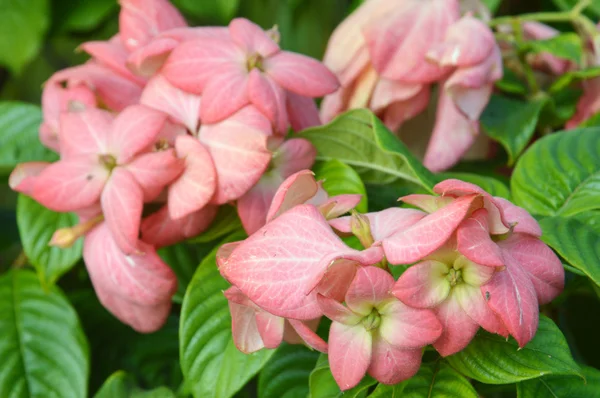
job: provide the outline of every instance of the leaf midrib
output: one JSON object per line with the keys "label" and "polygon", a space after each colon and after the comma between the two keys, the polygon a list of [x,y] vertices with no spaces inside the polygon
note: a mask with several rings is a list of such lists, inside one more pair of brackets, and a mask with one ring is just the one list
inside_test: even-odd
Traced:
{"label": "leaf midrib", "polygon": [[[589,180],[596,177],[600,172],[600,170],[596,170],[596,171],[592,173],[578,184],[577,186],[569,195],[558,209],[554,215],[561,215],[563,210],[565,209],[568,204],[576,195]],[[577,214],[581,212],[575,212],[577,213],[570,214],[567,216],[572,216]]]}

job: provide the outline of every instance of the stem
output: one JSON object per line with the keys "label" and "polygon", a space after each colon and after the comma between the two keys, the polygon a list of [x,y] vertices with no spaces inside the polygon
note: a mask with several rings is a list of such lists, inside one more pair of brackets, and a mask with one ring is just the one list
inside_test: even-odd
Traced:
{"label": "stem", "polygon": [[511,22],[513,26],[513,30],[518,51],[518,57],[522,66],[528,86],[532,95],[536,95],[540,91],[539,86],[536,80],[534,72],[532,68],[529,64],[525,58],[527,54],[520,49],[525,47],[525,43],[522,26],[520,19],[514,17]]}
{"label": "stem", "polygon": [[523,21],[552,22],[569,22],[574,23],[581,18],[583,12],[592,2],[592,0],[579,0],[572,10],[568,11],[554,12],[543,12],[523,14],[516,17],[510,16],[498,17],[491,20],[487,23],[491,27],[495,27],[504,24],[511,24],[516,19]]}
{"label": "stem", "polygon": [[28,264],[28,260],[27,256],[24,251],[21,251],[21,252],[15,260],[13,261],[12,266],[14,268],[21,268]]}

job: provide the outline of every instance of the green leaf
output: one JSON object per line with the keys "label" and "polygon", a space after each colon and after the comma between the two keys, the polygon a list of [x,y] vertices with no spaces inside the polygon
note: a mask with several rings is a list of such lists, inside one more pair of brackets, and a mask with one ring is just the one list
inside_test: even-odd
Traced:
{"label": "green leaf", "polygon": [[497,95],[492,95],[490,100],[480,119],[482,125],[485,133],[491,138],[500,143],[506,150],[509,156],[509,165],[512,165],[531,139],[534,133],[540,113],[547,100],[545,97],[525,102],[520,100],[512,99]]}
{"label": "green leaf", "polygon": [[381,121],[371,112],[365,109],[350,111],[336,118],[329,124],[305,130],[298,135],[312,142],[318,150],[317,159],[326,161],[336,159],[354,168],[365,183],[387,184],[401,178],[415,183],[431,191],[436,181],[434,175],[430,172],[415,158],[401,141],[385,127]]}
{"label": "green leaf", "polygon": [[574,116],[582,93],[582,89],[567,87],[557,92],[551,93],[550,94],[549,100],[541,112],[539,124],[542,128],[546,129],[551,128],[551,129],[560,128],[570,119]]}
{"label": "green leaf", "polygon": [[585,377],[585,381],[578,377],[568,376],[558,376],[552,375],[522,382],[517,384],[517,394],[518,398],[554,397],[561,398],[600,398],[600,370],[586,366],[582,366],[582,372]]}
{"label": "green leaf", "polygon": [[[574,8],[579,1],[580,0],[551,0],[559,9],[564,11],[568,11]],[[586,11],[590,12],[597,16],[600,16],[600,0],[591,0],[589,5],[586,7]]]}
{"label": "green leaf", "polygon": [[105,382],[100,389],[94,396],[94,398],[175,398],[176,396],[171,390],[166,387],[161,387],[151,390],[146,391],[139,388],[136,384],[134,378],[123,371],[117,371],[110,376]]}
{"label": "green leaf", "polygon": [[53,11],[57,11],[53,15],[57,17],[53,22],[53,29],[57,29],[63,32],[73,31],[82,32],[87,32],[95,29],[112,14],[118,13],[118,3],[113,0],[96,0],[92,1],[86,0],[60,0],[53,2]]}
{"label": "green leaf", "polygon": [[89,359],[88,346],[75,311],[61,292],[56,287],[44,290],[33,272],[24,270],[13,270],[0,277],[0,335],[0,356],[2,363],[0,370],[0,397],[83,397],[87,395],[87,383],[89,375]]}
{"label": "green leaf", "polygon": [[363,397],[366,393],[368,389],[376,383],[376,380],[367,375],[363,379],[358,385],[351,389],[342,392],[338,386],[331,372],[326,354],[321,354],[314,369],[311,373],[309,379],[310,398],[354,398]]}
{"label": "green leaf", "polygon": [[49,25],[49,18],[50,14],[47,0],[31,0],[27,1],[17,0],[0,0],[0,65],[5,65],[15,74],[19,74],[24,66],[28,63],[36,56],[40,49],[46,31]]}
{"label": "green leaf", "polygon": [[[549,217],[539,221],[543,231],[542,240],[551,247],[573,266],[584,273],[595,283],[600,286],[600,240],[600,231],[596,230],[584,222],[574,217]],[[600,217],[596,215],[595,220],[600,225]],[[593,216],[589,221],[594,221]]]}
{"label": "green leaf", "polygon": [[54,284],[58,278],[72,268],[82,257],[83,239],[78,239],[72,247],[65,249],[54,247],[48,245],[55,230],[77,224],[78,220],[76,215],[69,213],[58,213],[47,209],[26,195],[19,195],[17,206],[17,221],[23,249],[30,262],[35,268],[43,284]]}
{"label": "green leaf", "polygon": [[510,200],[510,192],[508,187],[501,181],[495,178],[478,174],[465,173],[461,172],[446,172],[438,174],[441,180],[453,178],[462,180],[477,185],[489,193],[493,196],[499,196]]}
{"label": "green leaf", "polygon": [[586,211],[600,208],[600,128],[588,128],[555,133],[539,140],[530,147],[520,159],[516,166],[511,179],[511,190],[516,204],[526,209],[531,213],[543,216],[569,216]]}
{"label": "green leaf", "polygon": [[356,171],[349,166],[335,159],[324,162],[318,162],[313,169],[317,180],[324,180],[323,187],[327,192],[331,196],[343,194],[362,194],[362,199],[356,208],[358,212],[366,213],[368,208],[366,191],[363,183]]}
{"label": "green leaf", "polygon": [[196,243],[204,243],[213,241],[217,239],[221,239],[234,232],[243,229],[241,222],[237,214],[236,208],[232,206],[220,206],[214,221],[208,229],[196,237],[189,240],[189,242]]}
{"label": "green leaf", "polygon": [[553,83],[549,89],[549,92],[556,93],[564,89],[572,83],[580,80],[589,79],[600,76],[600,66],[585,69],[577,70],[568,72],[562,75]]}
{"label": "green leaf", "polygon": [[502,0],[482,0],[482,4],[483,2],[488,8],[491,12],[492,14],[496,12],[498,8],[501,4]]}
{"label": "green leaf", "polygon": [[178,280],[178,289],[173,297],[173,301],[181,303],[187,287],[192,279],[199,262],[205,256],[212,250],[213,246],[208,244],[194,245],[184,242],[178,244],[162,248],[158,250],[159,257],[172,268],[176,275]]}
{"label": "green leaf", "polygon": [[404,397],[403,392],[407,384],[407,381],[394,385],[378,384],[374,391],[367,396],[370,398],[399,398]]}
{"label": "green leaf", "polygon": [[40,107],[34,105],[18,102],[0,102],[0,174],[8,174],[18,163],[32,161],[53,161],[57,159],[57,156],[41,144],[38,137],[38,131],[42,118]]}
{"label": "green leaf", "polygon": [[502,337],[481,330],[471,343],[462,351],[446,358],[452,367],[466,376],[487,384],[507,384],[535,378],[550,374],[560,374],[581,375],[581,371],[573,359],[566,341],[558,327],[548,318],[541,314],[537,335],[521,350],[515,340],[511,338],[507,341]]}
{"label": "green leaf", "polygon": [[258,398],[265,398],[275,397],[284,398],[305,398],[308,394],[308,382],[309,376],[316,363],[319,353],[311,350],[302,345],[292,345],[283,343],[267,363],[260,373],[258,381]]}
{"label": "green leaf", "polygon": [[559,58],[573,61],[577,64],[581,63],[583,55],[583,46],[582,41],[579,35],[572,32],[562,33],[551,38],[543,40],[534,40],[526,42],[526,46],[529,51],[533,53],[549,53]]}
{"label": "green leaf", "polygon": [[[216,266],[216,258],[217,247],[200,264],[186,292],[183,302],[180,329],[180,354],[182,370],[194,397],[211,398],[225,398],[233,396],[251,378],[256,375],[273,354],[275,350],[264,350],[248,355],[239,352],[233,342],[231,332],[231,320],[227,300],[222,292],[230,286],[221,276]],[[223,243],[244,239],[242,232],[229,236]]]}
{"label": "green leaf", "polygon": [[527,95],[529,90],[525,82],[516,74],[511,69],[505,68],[502,79],[498,81],[496,81],[495,86],[501,90],[510,93],[514,94]]}
{"label": "green leaf", "polygon": [[209,1],[187,0],[174,0],[173,3],[184,12],[201,21],[214,21],[226,24],[235,16],[240,4],[240,0],[213,0]]}

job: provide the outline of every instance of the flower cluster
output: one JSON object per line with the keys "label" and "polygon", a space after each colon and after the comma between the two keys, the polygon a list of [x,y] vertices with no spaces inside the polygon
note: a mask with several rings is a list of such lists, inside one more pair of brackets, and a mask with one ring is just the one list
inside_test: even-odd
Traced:
{"label": "flower cluster", "polygon": [[[233,319],[233,335],[237,347],[246,353],[265,347],[275,347],[284,339],[291,342],[299,341],[328,354],[333,376],[342,390],[353,388],[367,372],[382,383],[393,384],[415,375],[420,365],[423,348],[430,343],[444,357],[465,348],[480,327],[506,337],[513,336],[521,348],[532,339],[537,330],[539,305],[547,303],[560,293],[564,284],[564,272],[560,260],[539,238],[542,232],[537,222],[523,209],[502,198],[492,196],[475,185],[456,180],[445,180],[434,187],[435,195],[410,195],[400,199],[412,208],[391,208],[378,212],[333,218],[350,208],[349,201],[337,198],[315,201],[318,184],[308,171],[292,175],[282,186],[272,205],[268,223],[244,241],[229,244],[220,249],[217,260],[221,274],[233,285],[227,292]],[[332,320],[327,343],[313,332],[322,315]],[[350,248],[340,237],[355,235],[363,246],[358,249]],[[395,282],[388,266],[408,266]],[[327,212],[334,202],[341,211]]]}
{"label": "flower cluster", "polygon": [[61,212],[77,212],[80,225],[56,231],[51,244],[65,248],[84,235],[84,257],[90,276],[101,302],[117,317],[139,331],[150,332],[160,327],[168,315],[172,296],[176,288],[175,274],[156,254],[156,248],[173,244],[201,233],[213,220],[220,205],[235,203],[246,231],[251,234],[265,224],[268,208],[281,182],[297,171],[311,167],[317,153],[307,140],[296,138],[286,139],[289,128],[297,131],[321,123],[313,98],[334,92],[338,87],[338,80],[324,65],[310,58],[280,50],[276,30],[266,32],[246,19],[234,19],[227,28],[190,28],[176,9],[166,0],[120,0],[119,34],[109,40],[85,43],[80,47],[92,57],[87,63],[57,72],[46,83],[42,100],[44,120],[40,130],[40,141],[60,155],[60,160],[52,164],[38,162],[19,165],[10,176],[11,188],[30,196],[49,209]]}
{"label": "flower cluster", "polygon": [[347,109],[367,107],[373,110],[391,130],[395,131],[407,120],[412,118],[427,108],[434,83],[439,84],[435,124],[423,163],[433,171],[441,171],[454,165],[472,145],[479,132],[479,118],[489,100],[495,82],[502,77],[502,57],[492,32],[485,23],[468,14],[460,18],[460,0],[409,0],[398,2],[383,0],[369,0],[364,3],[337,28],[330,39],[324,61],[339,77],[342,87],[335,93],[325,98],[322,108],[322,115],[325,122]]}

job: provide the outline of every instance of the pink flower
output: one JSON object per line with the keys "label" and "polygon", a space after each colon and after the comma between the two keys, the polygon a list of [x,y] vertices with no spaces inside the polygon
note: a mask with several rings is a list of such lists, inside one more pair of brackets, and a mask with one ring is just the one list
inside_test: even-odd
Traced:
{"label": "pink flower", "polygon": [[286,108],[287,91],[306,97],[319,97],[335,91],[339,85],[335,76],[317,61],[302,55],[282,51],[272,37],[254,24],[244,19],[234,19],[229,26],[229,38],[225,40],[219,37],[188,41],[181,44],[170,55],[161,72],[172,84],[186,91],[196,94],[202,94],[204,99],[201,114],[202,121],[216,124],[250,103],[257,107],[273,124],[278,133],[285,133],[291,119]]}
{"label": "pink flower", "polygon": [[423,347],[436,341],[440,336],[442,329],[439,322],[431,311],[413,309],[394,298],[390,293],[395,281],[388,272],[376,267],[360,267],[344,298],[345,306],[334,300],[321,295],[318,296],[319,305],[324,314],[333,321],[329,335],[329,362],[332,373],[341,390],[347,390],[357,385],[366,373],[386,384],[396,384],[413,376],[419,370]]}
{"label": "pink flower", "polygon": [[565,124],[567,129],[573,129],[577,127],[582,123],[590,118],[600,112],[600,78],[594,78],[586,80],[581,83],[583,87],[583,94],[578,101],[575,115]]}

